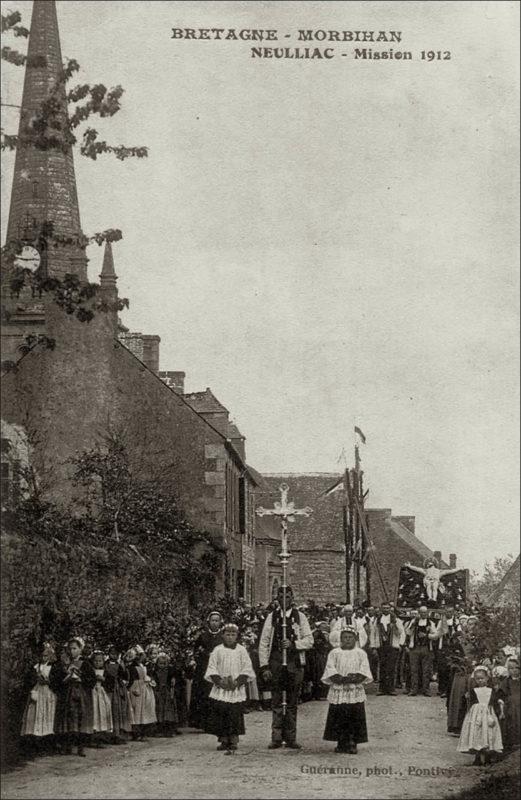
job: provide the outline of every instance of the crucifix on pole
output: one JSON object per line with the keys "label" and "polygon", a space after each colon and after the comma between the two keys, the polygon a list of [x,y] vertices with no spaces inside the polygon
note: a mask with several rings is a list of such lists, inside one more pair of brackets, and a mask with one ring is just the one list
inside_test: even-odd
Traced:
{"label": "crucifix on pole", "polygon": [[[281,495],[280,501],[275,501],[273,509],[267,509],[260,507],[256,509],[256,514],[261,517],[264,516],[273,516],[280,519],[281,527],[281,551],[279,555],[282,567],[282,634],[283,640],[286,640],[287,619],[286,614],[287,565],[291,554],[288,549],[288,522],[294,522],[296,516],[310,516],[312,509],[308,507],[296,510],[294,502],[288,500],[289,486],[283,482],[279,488]],[[287,668],[287,652],[284,646],[282,653],[282,664],[283,668]],[[282,706],[283,716],[286,712],[286,690],[284,689],[282,695]]]}

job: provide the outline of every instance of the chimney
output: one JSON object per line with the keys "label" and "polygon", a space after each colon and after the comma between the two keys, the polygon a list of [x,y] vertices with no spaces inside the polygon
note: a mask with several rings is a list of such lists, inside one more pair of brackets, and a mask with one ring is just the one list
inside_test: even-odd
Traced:
{"label": "chimney", "polygon": [[118,339],[122,342],[124,346],[128,348],[139,360],[143,361],[143,333],[137,332],[121,331],[118,335]]}
{"label": "chimney", "polygon": [[449,566],[451,569],[455,569],[457,565],[457,558],[456,554],[452,553],[450,554],[449,555]]}
{"label": "chimney", "polygon": [[160,337],[156,335],[145,334],[143,337],[143,363],[152,371],[157,374],[159,373],[159,349]]}
{"label": "chimney", "polygon": [[159,376],[169,387],[179,394],[184,394],[184,386],[186,373],[182,371],[160,371]]}
{"label": "chimney", "polygon": [[441,551],[434,551],[433,555],[437,560],[439,564],[442,560],[442,555]]}

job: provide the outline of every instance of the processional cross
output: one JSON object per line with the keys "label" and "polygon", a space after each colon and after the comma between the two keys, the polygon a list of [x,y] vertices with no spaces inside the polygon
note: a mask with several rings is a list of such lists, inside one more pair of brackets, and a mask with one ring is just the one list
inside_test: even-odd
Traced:
{"label": "processional cross", "polygon": [[[282,634],[284,641],[286,637],[287,620],[286,613],[287,564],[291,555],[288,550],[288,522],[294,522],[297,516],[304,516],[308,517],[312,514],[312,509],[308,507],[300,509],[296,509],[293,501],[288,501],[289,486],[283,482],[279,488],[281,495],[281,500],[274,503],[274,508],[270,509],[266,509],[262,507],[256,508],[256,514],[261,517],[264,516],[273,516],[280,519],[281,527],[281,551],[279,554],[282,566],[282,587],[283,591],[282,600]],[[282,651],[282,663],[283,667],[287,667],[287,652],[284,648]],[[286,691],[283,689],[282,706],[284,716],[286,712]]]}

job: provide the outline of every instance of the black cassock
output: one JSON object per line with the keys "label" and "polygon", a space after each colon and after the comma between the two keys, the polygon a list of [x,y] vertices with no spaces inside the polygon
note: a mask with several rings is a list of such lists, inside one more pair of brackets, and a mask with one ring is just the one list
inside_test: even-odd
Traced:
{"label": "black cassock", "polygon": [[331,646],[328,639],[320,629],[313,632],[314,643],[313,648],[307,653],[305,673],[305,680],[312,683],[312,693],[313,699],[325,698],[329,689],[321,681],[326,665]]}
{"label": "black cassock", "polygon": [[204,679],[208,665],[210,654],[215,647],[223,642],[221,631],[214,633],[209,630],[205,630],[198,637],[195,644],[195,655],[196,665],[192,685],[189,716],[189,725],[204,730],[209,711],[209,696],[212,686],[212,684]]}

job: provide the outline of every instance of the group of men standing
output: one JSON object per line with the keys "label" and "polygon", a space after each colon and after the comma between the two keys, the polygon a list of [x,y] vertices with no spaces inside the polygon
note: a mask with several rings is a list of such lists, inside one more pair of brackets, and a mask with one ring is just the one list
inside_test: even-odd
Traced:
{"label": "group of men standing", "polygon": [[353,607],[349,605],[344,607],[344,614],[332,624],[330,635],[331,646],[337,646],[337,639],[342,628],[354,624],[358,632],[359,646],[366,650],[374,679],[379,681],[378,695],[396,695],[395,687],[399,661],[406,651],[410,672],[410,696],[416,696],[421,693],[426,696],[430,696],[430,685],[435,660],[443,673],[445,645],[450,629],[447,619],[442,615],[440,620],[435,622],[430,618],[428,607],[421,606],[414,617],[405,621],[399,618],[394,607],[389,602],[383,602],[378,611],[370,608],[365,616],[353,616]]}

